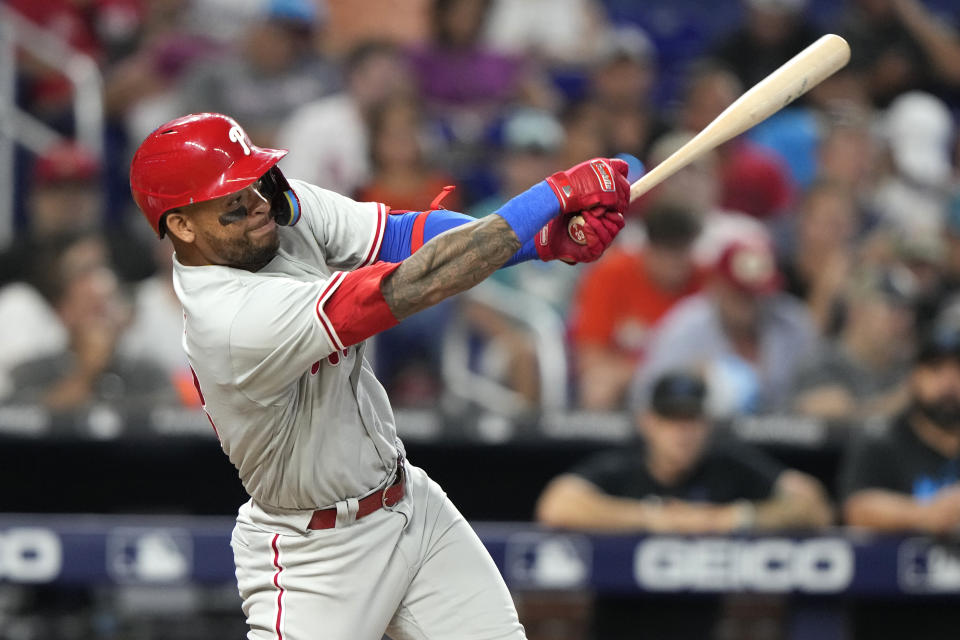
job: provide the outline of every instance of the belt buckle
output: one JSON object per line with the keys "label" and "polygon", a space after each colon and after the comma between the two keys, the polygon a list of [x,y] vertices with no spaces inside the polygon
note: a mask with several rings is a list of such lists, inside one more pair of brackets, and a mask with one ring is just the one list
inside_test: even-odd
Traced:
{"label": "belt buckle", "polygon": [[384,487],[381,493],[381,508],[390,509],[394,505],[387,505],[387,494],[388,490],[397,484],[403,482],[404,473],[403,460],[402,456],[398,456],[398,461],[396,473],[396,477],[393,482]]}
{"label": "belt buckle", "polygon": [[387,493],[389,486],[383,489],[381,493],[381,507],[388,510],[391,506],[387,504]]}

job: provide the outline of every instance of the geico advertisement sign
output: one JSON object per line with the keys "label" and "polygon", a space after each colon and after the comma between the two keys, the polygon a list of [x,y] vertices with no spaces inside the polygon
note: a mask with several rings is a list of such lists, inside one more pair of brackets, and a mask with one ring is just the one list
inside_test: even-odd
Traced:
{"label": "geico advertisement sign", "polygon": [[651,591],[714,591],[747,590],[766,592],[782,592],[795,590],[813,593],[841,592],[851,584],[854,567],[854,551],[846,540],[835,538],[821,538],[802,540],[775,538],[753,540],[712,538],[692,539],[669,537],[656,537],[643,540],[636,548],[634,558],[634,575],[640,586]]}
{"label": "geico advertisement sign", "polygon": [[47,529],[22,527],[24,528],[10,528],[0,532],[0,581],[31,583],[51,582],[59,576],[62,566],[62,548],[60,539],[55,533]]}

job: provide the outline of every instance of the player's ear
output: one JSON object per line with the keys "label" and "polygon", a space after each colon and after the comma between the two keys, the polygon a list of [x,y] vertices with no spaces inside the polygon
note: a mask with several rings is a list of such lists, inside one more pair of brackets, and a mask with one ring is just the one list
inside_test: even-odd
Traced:
{"label": "player's ear", "polygon": [[182,242],[191,243],[195,240],[196,234],[192,219],[180,209],[173,209],[166,214],[164,218],[164,222],[167,232]]}

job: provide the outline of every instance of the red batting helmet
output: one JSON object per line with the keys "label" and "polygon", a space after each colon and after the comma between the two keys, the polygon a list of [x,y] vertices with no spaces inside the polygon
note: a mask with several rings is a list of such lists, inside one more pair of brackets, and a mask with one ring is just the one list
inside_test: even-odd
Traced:
{"label": "red batting helmet", "polygon": [[163,215],[171,209],[224,196],[243,189],[257,180],[273,167],[288,151],[256,147],[235,120],[222,114],[201,113],[180,117],[160,126],[141,143],[133,158],[130,173],[130,185],[136,203],[159,236],[164,234]]}

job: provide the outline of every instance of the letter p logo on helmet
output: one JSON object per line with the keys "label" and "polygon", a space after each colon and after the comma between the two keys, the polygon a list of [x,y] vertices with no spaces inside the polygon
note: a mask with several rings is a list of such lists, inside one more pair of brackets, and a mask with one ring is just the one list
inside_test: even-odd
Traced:
{"label": "letter p logo on helmet", "polygon": [[228,134],[229,139],[237,143],[242,147],[244,155],[250,155],[251,152],[246,140],[246,135],[243,130],[239,125],[231,127]]}

